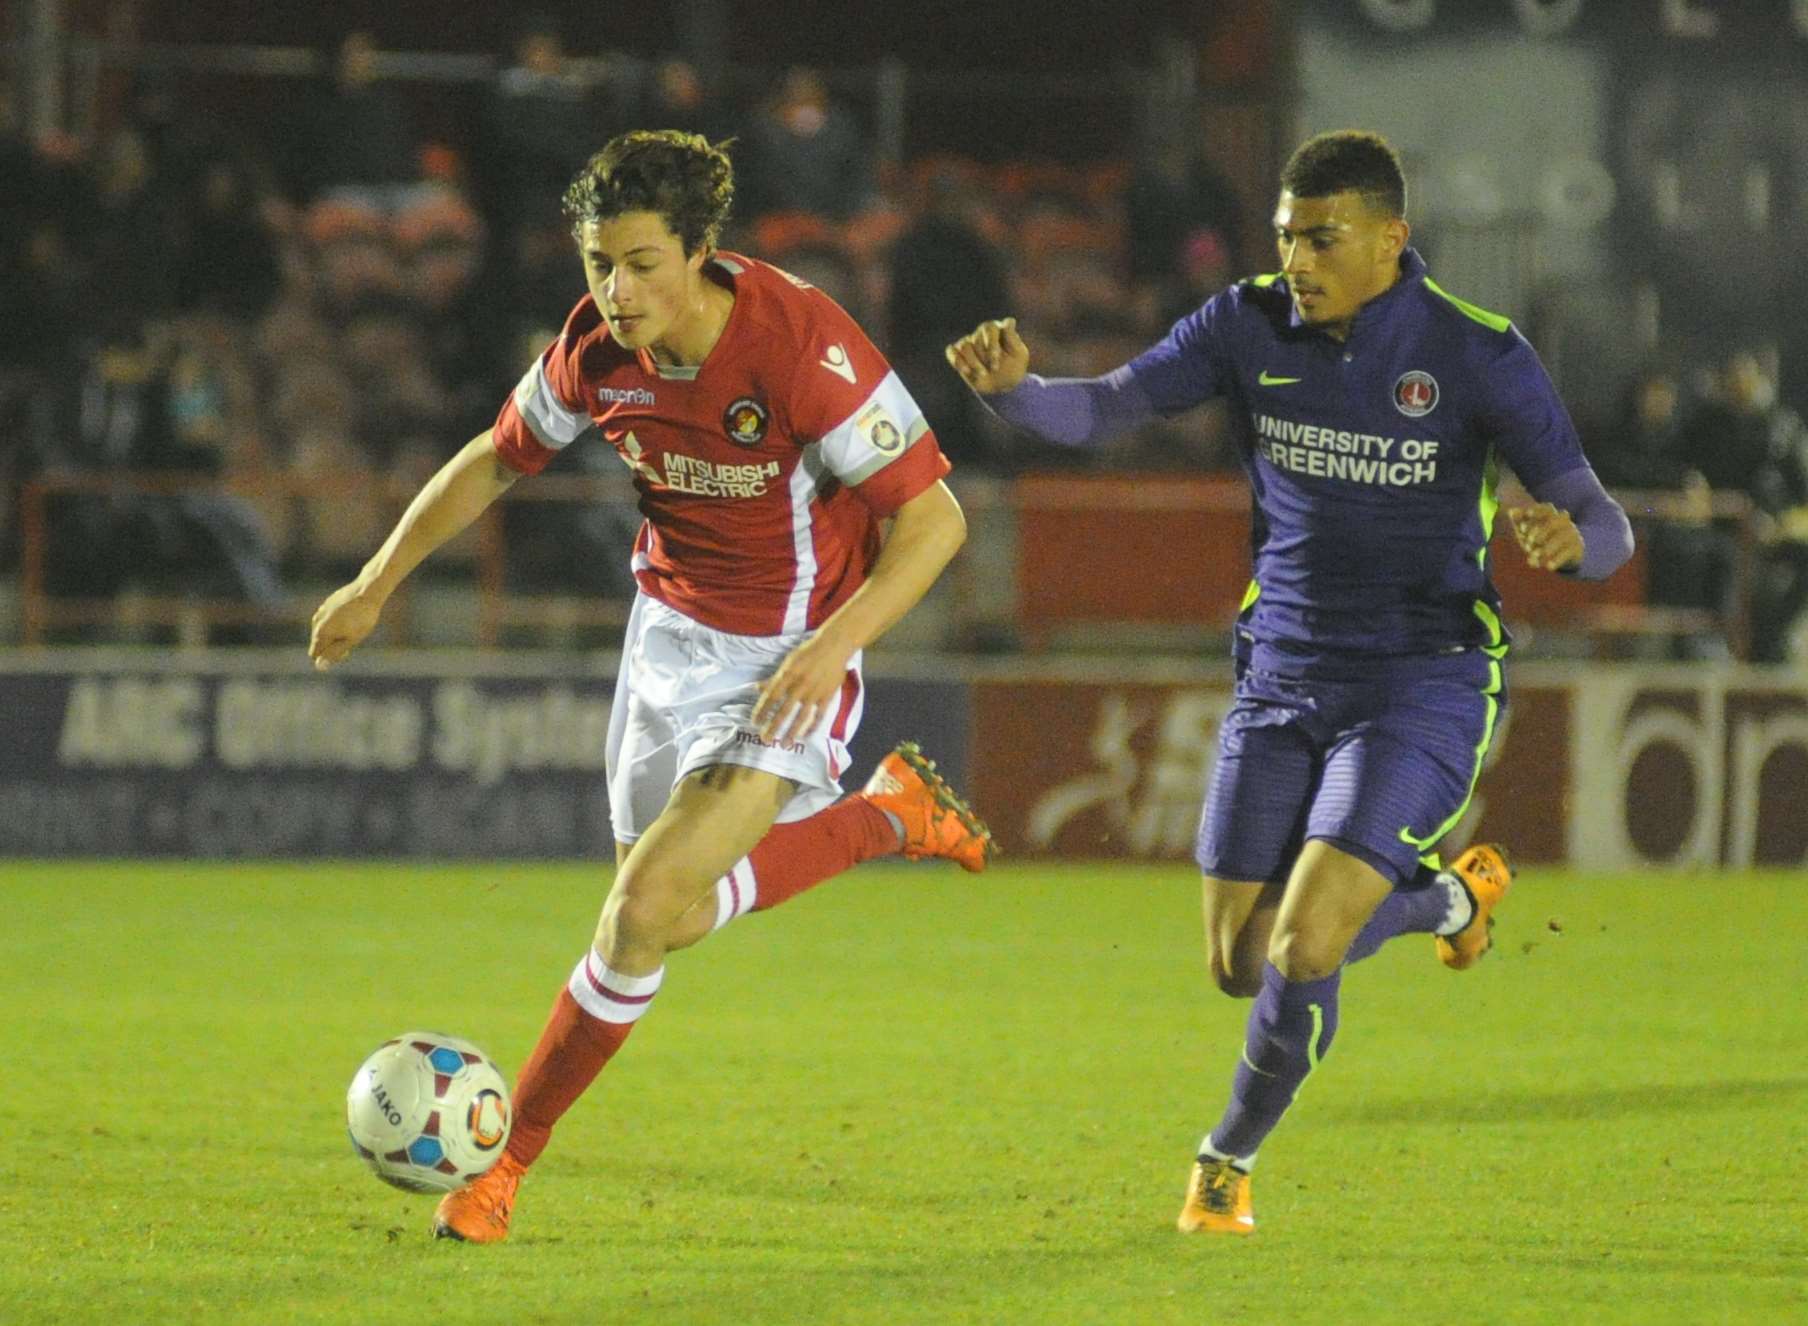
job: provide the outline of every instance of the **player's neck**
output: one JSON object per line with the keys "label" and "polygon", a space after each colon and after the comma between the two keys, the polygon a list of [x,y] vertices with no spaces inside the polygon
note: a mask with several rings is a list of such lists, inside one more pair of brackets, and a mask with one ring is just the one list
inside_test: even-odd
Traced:
{"label": "player's neck", "polygon": [[649,347],[655,360],[665,365],[695,366],[703,363],[723,333],[735,300],[733,292],[705,276],[701,280],[698,292],[683,317],[675,322],[661,341]]}
{"label": "player's neck", "polygon": [[1335,323],[1326,324],[1322,329],[1329,337],[1340,343],[1345,342],[1351,333],[1357,319],[1363,311],[1397,285],[1400,279],[1400,269],[1397,262],[1391,265],[1380,287],[1363,300],[1349,318]]}

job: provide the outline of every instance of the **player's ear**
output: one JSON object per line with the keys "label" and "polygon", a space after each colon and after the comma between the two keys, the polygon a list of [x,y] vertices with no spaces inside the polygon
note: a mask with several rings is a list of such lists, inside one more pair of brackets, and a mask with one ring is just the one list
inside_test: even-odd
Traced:
{"label": "player's ear", "polygon": [[1389,257],[1398,258],[1408,244],[1410,237],[1410,225],[1403,217],[1395,217],[1388,220],[1384,227],[1384,239]]}

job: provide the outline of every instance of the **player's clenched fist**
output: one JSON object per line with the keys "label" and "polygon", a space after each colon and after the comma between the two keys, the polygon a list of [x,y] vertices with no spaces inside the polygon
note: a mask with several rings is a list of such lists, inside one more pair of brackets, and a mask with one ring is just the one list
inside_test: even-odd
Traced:
{"label": "player's clenched fist", "polygon": [[978,393],[988,395],[1009,391],[1022,381],[1029,369],[1030,349],[1017,332],[1015,318],[985,321],[973,332],[950,344],[944,352],[947,360],[961,378]]}
{"label": "player's clenched fist", "polygon": [[355,582],[336,590],[316,611],[312,618],[309,655],[317,669],[323,670],[341,661],[376,628],[381,606],[362,593],[359,585]]}
{"label": "player's clenched fist", "polygon": [[1556,571],[1568,569],[1581,563],[1584,551],[1583,538],[1569,514],[1547,502],[1508,509],[1514,533],[1531,566]]}

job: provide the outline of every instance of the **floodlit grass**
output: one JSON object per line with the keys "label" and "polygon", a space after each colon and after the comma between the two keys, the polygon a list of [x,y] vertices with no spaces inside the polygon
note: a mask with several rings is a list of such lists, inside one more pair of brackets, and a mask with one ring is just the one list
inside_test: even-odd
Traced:
{"label": "floodlit grass", "polygon": [[586,866],[0,864],[5,910],[0,966],[10,1077],[0,1103],[0,1322],[658,1323],[1768,1322],[1808,1320],[1808,1096],[1801,956],[1808,951],[1808,878],[1789,874],[1611,879],[1529,872],[1502,913],[1496,954],[1470,974],[1445,972],[1424,936],[1407,937],[1347,975],[1338,1044],[1261,1156],[1253,1240],[1182,1237],[1172,1227],[1194,1144],[1222,1107],[1247,1008],[1210,990],[1201,968],[1196,884],[1185,869],[1008,866],[976,880],[945,870],[868,867],[673,958],[664,993],[623,1054],[567,1119],[523,1189],[510,1242],[486,1249],[429,1240],[431,1202],[382,1187],[355,1161],[343,1134],[343,1091],[359,1061],[383,1038],[416,1025],[468,1035],[514,1071],[590,933],[607,875]]}

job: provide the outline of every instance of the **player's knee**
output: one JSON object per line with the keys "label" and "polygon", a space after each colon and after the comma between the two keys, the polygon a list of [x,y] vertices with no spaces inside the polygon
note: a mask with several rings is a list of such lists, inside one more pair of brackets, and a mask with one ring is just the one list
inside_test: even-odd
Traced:
{"label": "player's knee", "polygon": [[1304,928],[1276,929],[1269,948],[1268,959],[1288,981],[1318,980],[1333,974],[1342,962],[1345,945],[1335,936]]}
{"label": "player's knee", "polygon": [[664,942],[676,919],[673,909],[657,894],[619,888],[609,896],[604,908],[599,934],[618,943],[623,942],[634,945]]}

